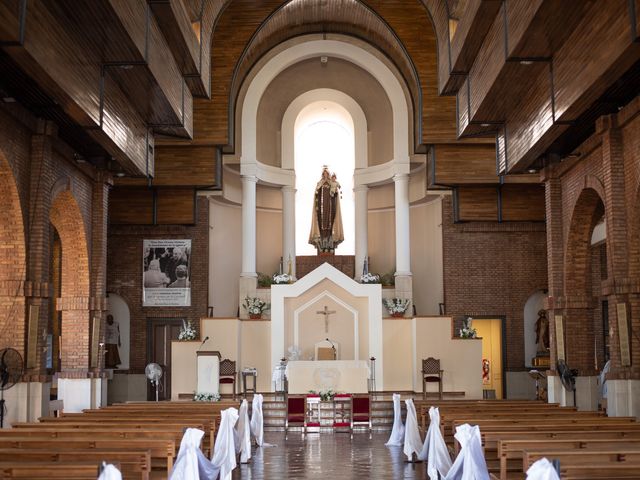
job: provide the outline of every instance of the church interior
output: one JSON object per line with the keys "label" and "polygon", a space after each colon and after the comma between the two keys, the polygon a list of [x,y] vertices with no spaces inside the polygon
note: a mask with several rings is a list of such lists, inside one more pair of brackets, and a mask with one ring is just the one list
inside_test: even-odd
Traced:
{"label": "church interior", "polygon": [[[39,432],[80,442],[103,435],[107,452],[110,430],[151,450],[148,468],[112,455],[129,478],[171,478],[182,455],[161,456],[163,438],[177,454],[185,426],[203,429],[202,450],[219,467],[229,434],[252,411],[251,432],[237,469],[219,478],[310,478],[294,468],[280,476],[266,464],[290,465],[282,447],[307,452],[316,426],[324,451],[340,447],[389,459],[389,465],[335,473],[336,478],[486,478],[490,476],[433,477],[436,453],[420,455],[423,435],[462,465],[454,445],[471,456],[473,441],[457,436],[456,423],[480,426],[487,471],[495,478],[524,478],[528,456],[499,435],[518,427],[539,441],[594,441],[582,457],[555,451],[563,478],[632,478],[640,466],[640,302],[640,0],[3,0],[0,4],[0,260],[0,478],[53,478],[96,478],[96,464],[59,456],[53,466],[10,439],[35,436]],[[605,458],[606,442],[621,441],[627,464]],[[366,403],[370,436],[353,434],[361,404]],[[262,453],[262,420],[268,439],[280,444],[251,459],[251,437]],[[404,453],[382,445],[402,429]],[[301,424],[288,433],[297,398],[302,400]],[[415,454],[428,467],[417,469],[408,450],[419,441]],[[354,440],[337,435],[336,426],[347,426]],[[148,433],[146,437],[124,434],[135,427]]]}

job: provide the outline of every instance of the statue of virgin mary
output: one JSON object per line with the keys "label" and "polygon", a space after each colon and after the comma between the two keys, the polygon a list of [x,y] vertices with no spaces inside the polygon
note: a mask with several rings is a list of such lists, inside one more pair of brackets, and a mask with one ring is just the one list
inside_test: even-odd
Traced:
{"label": "statue of virgin mary", "polygon": [[322,176],[315,188],[311,230],[308,242],[316,247],[318,254],[327,253],[334,253],[335,249],[344,239],[340,207],[340,185],[337,181],[335,174],[331,175],[327,167],[323,167]]}

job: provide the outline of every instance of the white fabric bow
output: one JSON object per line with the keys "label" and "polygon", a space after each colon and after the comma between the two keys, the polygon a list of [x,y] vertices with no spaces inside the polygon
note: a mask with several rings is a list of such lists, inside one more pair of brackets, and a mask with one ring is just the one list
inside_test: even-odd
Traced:
{"label": "white fabric bow", "polygon": [[122,480],[122,475],[118,468],[111,464],[106,464],[103,469],[98,478],[98,480]]}
{"label": "white fabric bow", "polygon": [[264,430],[263,425],[263,414],[262,410],[263,396],[262,394],[254,394],[252,401],[252,413],[251,417],[250,426],[251,433],[255,439],[257,445],[262,447],[263,443]]}
{"label": "white fabric bow", "polygon": [[185,432],[182,438],[180,448],[173,468],[169,476],[169,480],[189,480],[202,478],[205,479],[211,479],[217,471],[209,460],[205,457],[200,448],[200,445],[205,432],[195,428],[188,428]]}
{"label": "white fabric bow", "polygon": [[420,455],[417,457],[421,460],[427,460],[427,474],[431,480],[439,480],[438,472],[443,478],[447,475],[452,465],[451,458],[440,428],[440,418],[439,409],[435,407],[431,407],[429,411],[430,423]]}
{"label": "white fabric bow", "polygon": [[405,431],[403,452],[407,457],[409,461],[413,460],[413,454],[419,455],[422,448],[422,442],[417,421],[416,409],[412,399],[405,400],[406,408],[406,414]]}
{"label": "white fabric bow", "polygon": [[393,396],[394,416],[394,420],[391,434],[385,446],[402,446],[404,439],[404,432],[405,428],[402,422],[401,411],[400,394],[395,394],[394,392]]}
{"label": "white fabric bow", "polygon": [[220,480],[231,480],[231,476],[233,469],[237,466],[234,436],[234,427],[239,417],[238,410],[234,408],[229,408],[221,412],[221,420],[219,429],[215,440],[212,458],[212,463],[217,470],[219,470]]}
{"label": "white fabric bow", "polygon": [[559,476],[552,464],[549,460],[545,458],[541,458],[532,464],[527,471],[527,475],[526,480],[560,480]]}
{"label": "white fabric bow", "polygon": [[463,424],[456,428],[455,438],[461,444],[461,450],[444,480],[488,480],[490,479],[484,456],[482,449],[480,430],[478,426],[472,426],[468,424]]}

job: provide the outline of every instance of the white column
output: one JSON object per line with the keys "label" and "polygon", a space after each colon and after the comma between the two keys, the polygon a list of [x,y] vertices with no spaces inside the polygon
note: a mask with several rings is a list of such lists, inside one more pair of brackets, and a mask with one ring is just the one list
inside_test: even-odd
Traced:
{"label": "white column", "polygon": [[396,230],[395,234],[396,244],[396,276],[411,276],[410,257],[410,230],[409,207],[409,178],[408,174],[396,174],[393,178],[395,186],[395,224]]}
{"label": "white column", "polygon": [[366,185],[358,185],[354,187],[355,217],[355,279],[359,279],[363,272],[364,260],[368,253],[368,193],[369,187]]}
{"label": "white column", "polygon": [[243,175],[242,177],[242,264],[241,277],[257,277],[256,270],[256,191],[257,177],[253,175]]}
{"label": "white column", "polygon": [[295,266],[296,255],[295,244],[295,195],[296,189],[292,186],[286,185],[281,187],[282,197],[282,222],[283,230],[282,234],[283,244],[282,256],[283,262],[283,273],[288,273],[288,262],[291,258],[292,268],[292,274],[294,278],[296,277]]}

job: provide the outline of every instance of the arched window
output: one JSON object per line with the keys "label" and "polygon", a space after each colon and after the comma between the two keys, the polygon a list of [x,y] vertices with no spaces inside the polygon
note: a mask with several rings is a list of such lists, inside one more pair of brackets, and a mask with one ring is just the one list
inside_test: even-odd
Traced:
{"label": "arched window", "polygon": [[342,188],[341,209],[344,233],[344,240],[336,250],[336,254],[345,255],[353,255],[355,250],[354,202],[353,193],[353,178],[355,166],[355,149],[354,122],[348,111],[339,104],[329,101],[316,101],[303,108],[295,121],[294,164],[296,179],[296,251],[298,255],[313,255],[317,253],[313,245],[308,244],[315,187],[321,176],[322,168],[326,165],[331,172],[336,174]]}

